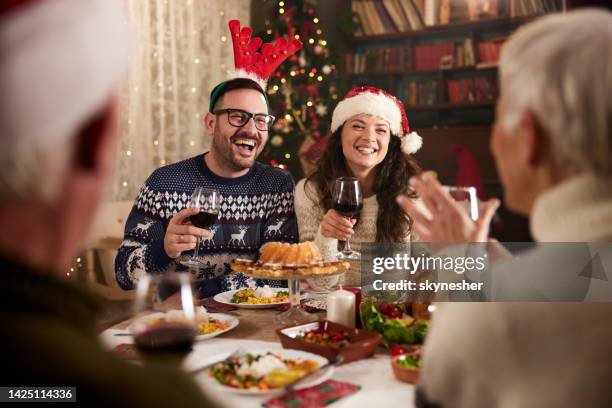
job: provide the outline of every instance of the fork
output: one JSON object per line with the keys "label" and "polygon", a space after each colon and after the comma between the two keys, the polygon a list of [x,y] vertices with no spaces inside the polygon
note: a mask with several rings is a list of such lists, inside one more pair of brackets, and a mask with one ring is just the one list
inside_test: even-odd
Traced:
{"label": "fork", "polygon": [[190,371],[189,372],[190,374],[195,375],[199,374],[200,372],[208,370],[208,369],[217,364],[222,363],[222,362],[231,360],[231,359],[236,357],[240,357],[246,354],[246,352],[243,347],[239,347],[227,357],[223,359],[218,360],[202,367],[197,368]]}

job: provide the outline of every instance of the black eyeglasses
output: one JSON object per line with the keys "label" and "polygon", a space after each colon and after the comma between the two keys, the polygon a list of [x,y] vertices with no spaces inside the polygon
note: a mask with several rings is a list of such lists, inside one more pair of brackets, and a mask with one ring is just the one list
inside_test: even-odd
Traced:
{"label": "black eyeglasses", "polygon": [[242,127],[246,125],[249,119],[253,118],[256,128],[261,131],[268,131],[275,119],[275,117],[271,115],[260,113],[252,113],[239,109],[222,109],[211,112],[216,115],[228,113],[228,120],[230,124],[235,127]]}

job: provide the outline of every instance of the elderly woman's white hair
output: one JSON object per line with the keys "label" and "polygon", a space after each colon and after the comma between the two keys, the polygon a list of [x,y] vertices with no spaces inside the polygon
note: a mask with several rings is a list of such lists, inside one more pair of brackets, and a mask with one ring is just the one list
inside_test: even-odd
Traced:
{"label": "elderly woman's white hair", "polygon": [[563,171],[570,173],[593,172],[603,174],[612,174],[612,13],[601,9],[586,9],[568,13],[547,16],[517,31],[503,48],[500,64],[501,100],[504,112],[504,125],[507,131],[513,131],[519,123],[522,114],[526,111],[532,112],[550,140],[557,166]]}
{"label": "elderly woman's white hair", "polygon": [[77,133],[110,99],[112,89],[116,86],[127,65],[129,35],[125,20],[124,5],[121,0],[44,0],[34,1],[23,0],[0,3],[0,202],[28,197],[37,197],[47,200],[58,194],[58,187],[73,151],[73,141]]}

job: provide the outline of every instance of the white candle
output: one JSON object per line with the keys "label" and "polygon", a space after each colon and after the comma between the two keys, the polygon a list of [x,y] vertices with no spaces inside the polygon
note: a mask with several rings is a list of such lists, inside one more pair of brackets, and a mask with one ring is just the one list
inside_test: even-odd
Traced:
{"label": "white candle", "polygon": [[355,327],[355,295],[351,292],[342,289],[329,293],[327,297],[327,320],[347,326],[351,327]]}

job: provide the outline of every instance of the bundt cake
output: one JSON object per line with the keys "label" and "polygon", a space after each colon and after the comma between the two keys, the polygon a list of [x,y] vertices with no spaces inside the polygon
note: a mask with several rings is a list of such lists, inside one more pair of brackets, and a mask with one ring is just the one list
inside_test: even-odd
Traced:
{"label": "bundt cake", "polygon": [[260,255],[258,263],[264,266],[275,266],[279,264],[283,266],[294,267],[320,265],[323,259],[317,246],[312,242],[306,242],[294,244],[274,242],[270,242],[263,245],[260,250]]}
{"label": "bundt cake", "polygon": [[312,242],[306,242],[295,244],[276,242],[270,242],[263,245],[260,249],[260,256],[257,261],[241,259],[235,260],[231,266],[232,270],[238,272],[242,272],[261,277],[274,277],[281,278],[289,276],[314,276],[335,274],[350,268],[348,262],[338,261],[324,261],[322,256],[317,246]]}

